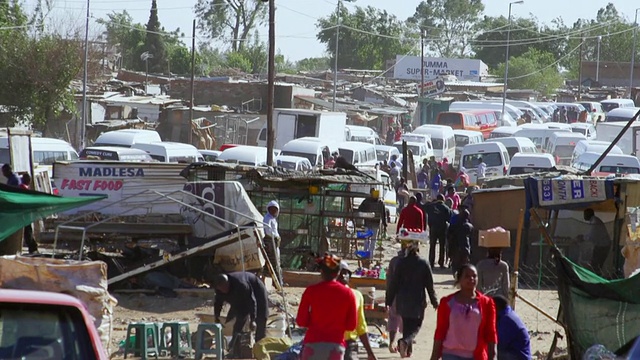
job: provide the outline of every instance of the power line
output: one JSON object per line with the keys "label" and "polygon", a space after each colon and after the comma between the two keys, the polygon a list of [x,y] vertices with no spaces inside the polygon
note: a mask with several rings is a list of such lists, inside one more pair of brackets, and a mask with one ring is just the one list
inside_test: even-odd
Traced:
{"label": "power line", "polygon": [[581,44],[577,46],[570,51],[564,56],[560,58],[555,62],[531,73],[519,76],[513,77],[511,77],[507,80],[512,80],[519,79],[531,76],[541,72],[551,67],[558,65],[560,62],[568,57],[574,52],[578,49],[579,49],[582,44],[581,42]]}

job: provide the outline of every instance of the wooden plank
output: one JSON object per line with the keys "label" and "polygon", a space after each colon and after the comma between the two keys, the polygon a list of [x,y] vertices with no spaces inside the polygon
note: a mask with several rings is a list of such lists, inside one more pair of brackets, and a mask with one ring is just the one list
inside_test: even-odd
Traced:
{"label": "wooden plank", "polygon": [[[321,278],[319,273],[299,271],[284,271],[283,274],[284,282],[293,287],[305,287],[320,282]],[[374,287],[378,290],[386,290],[386,280],[382,279],[352,276],[350,283],[351,287],[355,288],[370,287]]]}
{"label": "wooden plank", "polygon": [[[114,233],[125,234],[170,235],[187,235],[192,233],[192,227],[188,224],[175,223],[171,224],[163,223],[111,223],[105,222],[93,226],[87,229],[87,233]],[[75,222],[73,223],[65,224],[65,226],[85,227],[93,224],[91,223]],[[70,230],[61,229],[61,232],[67,232]]]}

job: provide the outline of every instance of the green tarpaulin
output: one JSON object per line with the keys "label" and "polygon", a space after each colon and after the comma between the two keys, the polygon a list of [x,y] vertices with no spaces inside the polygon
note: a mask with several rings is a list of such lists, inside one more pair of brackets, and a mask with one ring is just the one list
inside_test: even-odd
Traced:
{"label": "green tarpaulin", "polygon": [[70,197],[62,197],[34,191],[24,190],[0,184],[0,242],[9,236],[25,226],[37,220],[57,213],[62,212],[104,199],[104,196]]}
{"label": "green tarpaulin", "polygon": [[574,263],[556,251],[555,255],[558,278],[558,289],[562,312],[562,317],[567,333],[572,358],[581,358],[585,351],[593,345],[600,344],[611,350],[617,350],[640,334],[640,275],[636,275],[626,279],[607,280]]}

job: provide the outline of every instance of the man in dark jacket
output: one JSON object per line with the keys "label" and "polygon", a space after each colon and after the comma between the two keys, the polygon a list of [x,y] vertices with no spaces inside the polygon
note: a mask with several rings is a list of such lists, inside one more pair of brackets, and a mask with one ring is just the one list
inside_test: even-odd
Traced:
{"label": "man in dark jacket", "polygon": [[449,247],[449,251],[451,259],[451,266],[454,276],[460,267],[470,261],[471,250],[470,239],[474,229],[469,220],[469,211],[463,208],[456,217],[456,220],[452,224],[449,230],[449,239],[450,243]]}
{"label": "man in dark jacket", "polygon": [[507,299],[503,296],[498,295],[493,297],[496,308],[497,321],[496,324],[498,335],[498,360],[527,360],[531,359],[531,353],[529,332],[523,322],[508,304]]}
{"label": "man in dark jacket", "polygon": [[439,254],[438,263],[440,267],[444,267],[445,259],[446,240],[449,224],[452,214],[451,209],[444,204],[444,196],[439,194],[435,202],[427,204],[424,208],[427,215],[427,220],[429,227],[430,244],[429,255],[429,264],[435,264],[435,256],[436,244],[439,244]]}
{"label": "man in dark jacket", "polygon": [[217,275],[214,279],[213,284],[216,291],[214,306],[214,314],[216,322],[220,322],[219,318],[224,302],[230,304],[230,309],[227,317],[227,321],[232,318],[236,319],[233,330],[234,337],[243,332],[244,325],[249,319],[251,330],[255,330],[255,340],[256,342],[265,337],[266,328],[266,324],[268,316],[268,294],[266,288],[260,279],[256,275],[246,272],[233,272],[231,273]]}
{"label": "man in dark jacket", "polygon": [[434,287],[432,271],[428,262],[418,255],[418,242],[410,242],[406,247],[406,257],[400,259],[397,264],[397,268],[393,271],[392,278],[387,289],[385,302],[387,306],[391,306],[395,302],[397,313],[402,317],[402,330],[403,338],[398,341],[398,351],[402,357],[410,356],[412,351],[412,343],[420,329],[424,318],[424,312],[427,306],[427,293],[434,308],[438,307],[438,301]]}

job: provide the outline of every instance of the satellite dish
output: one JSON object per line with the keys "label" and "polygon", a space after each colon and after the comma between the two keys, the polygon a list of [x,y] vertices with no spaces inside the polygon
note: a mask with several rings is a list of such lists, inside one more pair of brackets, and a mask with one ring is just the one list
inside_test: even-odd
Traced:
{"label": "satellite dish", "polygon": [[145,51],[140,55],[140,59],[143,61],[147,61],[149,59],[153,58],[153,54],[152,54],[147,51]]}

